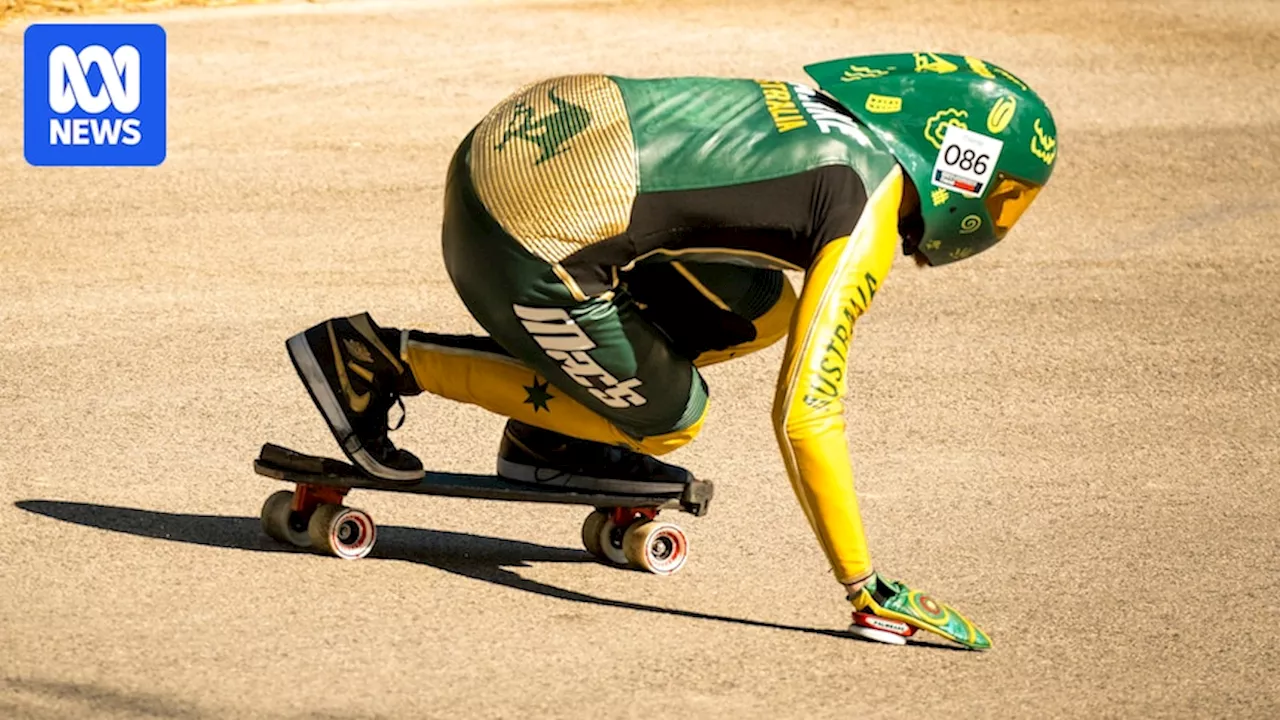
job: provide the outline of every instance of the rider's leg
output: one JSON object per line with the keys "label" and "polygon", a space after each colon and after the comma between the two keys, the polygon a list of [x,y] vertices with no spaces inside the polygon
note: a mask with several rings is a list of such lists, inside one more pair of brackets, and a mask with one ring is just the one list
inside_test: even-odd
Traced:
{"label": "rider's leg", "polygon": [[700,421],[667,431],[644,435],[636,435],[613,423],[593,400],[593,406],[588,406],[550,381],[544,371],[516,358],[490,337],[449,335],[404,331],[400,346],[400,355],[411,370],[418,388],[435,395],[478,406],[525,424],[573,437],[613,446],[622,446],[651,455],[661,455],[680,447],[692,439],[700,428]]}
{"label": "rider's leg", "polygon": [[624,291],[585,298],[561,267],[536,256],[497,223],[477,197],[465,166],[469,142],[464,142],[450,170],[445,202],[443,252],[446,266],[462,300],[493,339],[484,341],[406,333],[400,351],[421,390],[479,405],[513,419],[504,440],[500,459],[504,474],[538,478],[543,469],[576,476],[617,479],[685,478],[684,472],[648,457],[678,448],[698,433],[706,407],[706,387],[691,361],[670,349],[666,335],[643,317]]}

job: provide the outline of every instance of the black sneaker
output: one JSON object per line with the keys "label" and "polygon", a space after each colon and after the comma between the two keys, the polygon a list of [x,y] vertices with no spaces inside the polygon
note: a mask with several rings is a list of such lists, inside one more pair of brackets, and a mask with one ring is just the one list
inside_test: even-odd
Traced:
{"label": "black sneaker", "polygon": [[339,445],[350,460],[370,476],[385,481],[411,483],[424,476],[423,464],[411,453],[396,448],[389,439],[387,413],[403,394],[417,394],[411,374],[391,348],[399,348],[398,331],[380,329],[365,312],[348,318],[332,319],[290,338],[287,347],[291,360],[314,402],[328,423]]}
{"label": "black sneaker", "polygon": [[625,448],[574,438],[539,428],[514,420],[508,420],[499,450],[497,474],[502,478],[522,482],[607,493],[645,495],[678,495],[693,478],[687,470]]}

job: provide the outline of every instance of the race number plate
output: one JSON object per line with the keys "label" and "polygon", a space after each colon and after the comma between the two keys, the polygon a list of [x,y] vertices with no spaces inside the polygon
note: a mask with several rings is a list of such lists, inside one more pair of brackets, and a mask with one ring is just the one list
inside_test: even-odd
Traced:
{"label": "race number plate", "polygon": [[967,196],[983,196],[994,171],[1003,146],[1003,141],[957,126],[949,126],[946,131],[943,142],[934,165],[932,181],[935,186],[959,192]]}

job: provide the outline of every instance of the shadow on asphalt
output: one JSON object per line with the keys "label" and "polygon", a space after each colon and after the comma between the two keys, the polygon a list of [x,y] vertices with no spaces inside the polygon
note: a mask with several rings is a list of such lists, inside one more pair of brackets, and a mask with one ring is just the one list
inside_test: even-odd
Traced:
{"label": "shadow on asphalt", "polygon": [[[531,563],[558,562],[582,563],[595,561],[587,552],[472,534],[394,526],[379,526],[377,543],[369,559],[399,560],[423,564],[449,573],[567,601],[701,620],[847,639],[854,639],[841,630],[796,626],[603,598],[530,580],[508,568],[529,567]],[[258,552],[301,553],[309,551],[278,543],[263,535],[258,518],[181,514],[94,504],[48,500],[25,500],[14,503],[22,510],[74,524],[162,540]],[[912,640],[911,645],[959,651],[963,648]]]}
{"label": "shadow on asphalt", "polygon": [[[0,678],[0,717],[45,718],[116,716],[194,720],[210,716],[200,709],[160,695],[145,693],[130,693],[93,684],[32,678]],[[52,708],[47,707],[48,697],[77,705],[74,709],[64,707]]]}

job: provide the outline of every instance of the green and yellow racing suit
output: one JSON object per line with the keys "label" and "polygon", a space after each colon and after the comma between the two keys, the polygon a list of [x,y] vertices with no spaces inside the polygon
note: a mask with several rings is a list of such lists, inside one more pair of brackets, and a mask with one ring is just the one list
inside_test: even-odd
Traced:
{"label": "green and yellow racing suit", "polygon": [[[552,78],[525,87],[493,109],[462,143],[449,170],[443,234],[444,258],[455,288],[491,339],[410,333],[403,352],[421,388],[562,433],[659,454],[681,446],[698,433],[709,397],[698,367],[750,352],[786,335],[786,352],[776,386],[773,420],[792,486],[841,583],[855,582],[871,572],[849,459],[842,409],[853,329],[884,281],[898,246],[897,219],[905,179],[889,150],[838,106],[806,87],[786,82],[707,78],[629,79],[599,75]],[[783,269],[804,270],[806,279],[797,299]]]}

